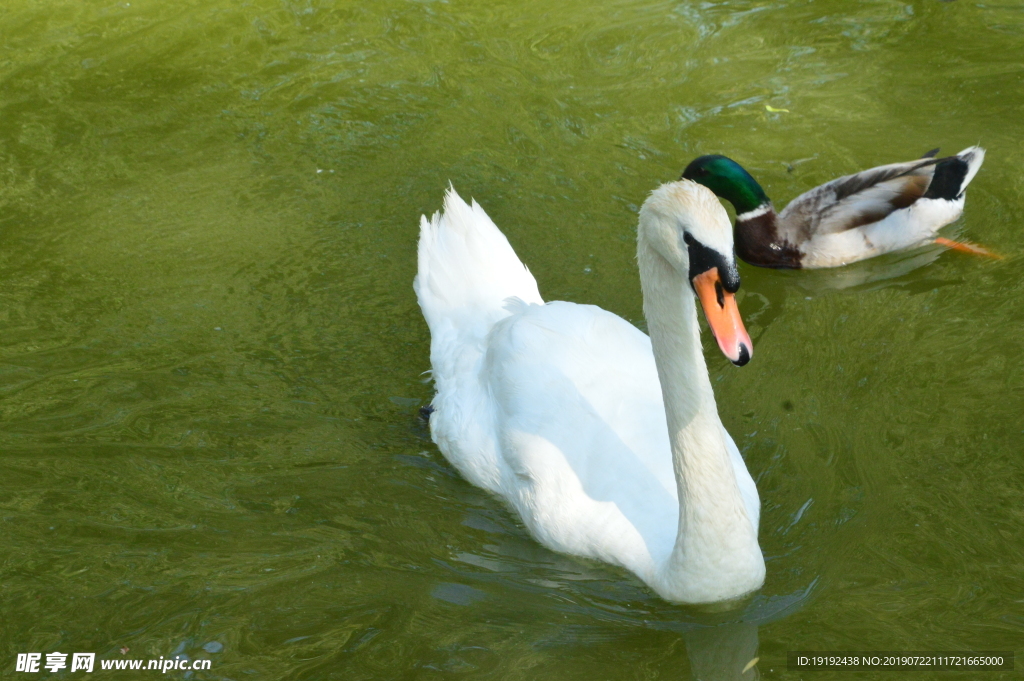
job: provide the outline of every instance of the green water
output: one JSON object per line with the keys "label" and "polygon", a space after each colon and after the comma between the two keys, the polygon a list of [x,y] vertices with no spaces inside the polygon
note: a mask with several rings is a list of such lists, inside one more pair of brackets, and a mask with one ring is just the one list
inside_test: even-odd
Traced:
{"label": "green water", "polygon": [[[1017,672],[914,673],[914,679],[1024,677],[1024,319],[1020,205],[1024,205],[1024,4],[1015,1],[581,2],[190,0],[6,0],[0,10],[0,677],[40,678],[14,671],[17,652],[96,652],[99,658],[210,657],[212,668],[196,679],[890,679],[903,673],[787,672],[788,650],[1017,650]],[[868,166],[913,158],[940,144],[948,154],[977,142],[990,150],[959,222],[944,233],[974,240],[1008,257],[998,262],[928,249],[828,272],[775,272],[742,266],[741,308],[756,346],[752,364],[735,370],[704,336],[720,411],[760,488],[767,582],[743,610],[711,614],[666,604],[623,570],[551,553],[536,544],[500,502],[462,480],[440,455],[415,411],[430,400],[428,335],[411,290],[419,215],[438,209],[447,182],[484,205],[537,277],[544,297],[594,303],[643,324],[634,250],[636,210],[647,192],[701,153],[727,153],[751,169],[779,205],[821,181]],[[99,672],[95,679],[152,678],[157,672]]]}

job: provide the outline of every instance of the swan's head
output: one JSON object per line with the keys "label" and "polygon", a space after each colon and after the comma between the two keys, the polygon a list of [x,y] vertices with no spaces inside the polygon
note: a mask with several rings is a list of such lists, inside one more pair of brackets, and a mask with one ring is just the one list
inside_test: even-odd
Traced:
{"label": "swan's head", "polygon": [[683,179],[660,186],[648,197],[640,211],[640,230],[644,239],[673,267],[686,278],[700,302],[713,333],[723,354],[737,366],[744,366],[752,357],[753,347],[742,321],[734,295],[741,284],[735,257],[732,228],[727,213],[713,192],[698,183]]}

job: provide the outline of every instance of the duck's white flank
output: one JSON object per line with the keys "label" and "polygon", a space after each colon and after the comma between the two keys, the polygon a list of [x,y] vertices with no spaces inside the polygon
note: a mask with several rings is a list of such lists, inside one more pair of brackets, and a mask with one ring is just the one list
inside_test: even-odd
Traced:
{"label": "duck's white flank", "polygon": [[519,514],[532,535],[552,550],[601,560],[628,568],[667,600],[692,603],[713,602],[739,597],[760,587],[766,570],[757,541],[759,506],[756,488],[736,447],[720,421],[701,348],[694,296],[687,278],[689,261],[681,230],[732,259],[732,233],[726,213],[710,191],[687,180],[660,186],[642,207],[638,235],[638,260],[651,339],[620,317],[594,306],[560,302],[543,303],[534,280],[499,230],[476,203],[468,205],[451,189],[445,197],[444,211],[420,222],[419,272],[413,285],[431,333],[431,363],[437,391],[430,420],[431,434],[445,456],[472,483],[503,497]]}

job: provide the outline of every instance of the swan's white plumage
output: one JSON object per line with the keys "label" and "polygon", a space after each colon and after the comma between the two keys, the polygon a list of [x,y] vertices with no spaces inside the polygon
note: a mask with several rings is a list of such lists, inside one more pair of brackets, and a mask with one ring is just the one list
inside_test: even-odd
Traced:
{"label": "swan's white plumage", "polygon": [[[419,270],[414,287],[431,333],[431,360],[437,392],[430,421],[432,436],[444,454],[470,482],[500,495],[517,511],[532,534],[543,544],[557,551],[598,559],[628,568],[668,599],[693,601],[717,600],[718,585],[695,596],[672,585],[668,569],[680,525],[680,509],[664,403],[650,338],[620,317],[594,306],[561,302],[543,303],[534,280],[495,225],[475,202],[470,207],[451,188],[445,197],[444,212],[420,223]],[[759,504],[756,488],[733,441],[718,422],[746,517],[753,526],[755,551]],[[733,597],[758,586],[764,574],[759,549],[760,575],[747,580]],[[718,201],[707,191],[720,211],[727,237],[732,230]],[[689,289],[677,292],[693,306]]]}

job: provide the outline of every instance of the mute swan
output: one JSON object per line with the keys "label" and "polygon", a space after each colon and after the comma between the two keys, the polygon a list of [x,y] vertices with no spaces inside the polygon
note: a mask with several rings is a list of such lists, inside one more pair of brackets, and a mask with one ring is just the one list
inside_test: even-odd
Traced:
{"label": "mute swan", "polygon": [[976,145],[947,158],[936,159],[937,148],[916,161],[881,166],[837,179],[803,193],[788,204],[781,214],[776,214],[770,200],[753,177],[736,162],[720,154],[697,157],[684,171],[683,177],[704,185],[732,203],[737,213],[735,228],[736,254],[751,265],[778,268],[814,268],[835,267],[886,253],[935,242],[953,249],[999,258],[982,247],[938,237],[935,232],[963,214],[965,190],[983,163],[985,151]]}
{"label": "mute swan", "polygon": [[549,549],[608,562],[629,569],[667,601],[707,604],[737,598],[761,586],[766,570],[757,539],[759,501],[756,488],[735,444],[720,421],[700,342],[694,292],[700,300],[722,351],[735,365],[750,360],[753,347],[741,321],[734,295],[740,284],[728,215],[711,190],[683,179],[657,187],[639,210],[638,261],[650,338],[620,317],[591,305],[542,301],[535,280],[479,204],[468,205],[450,187],[442,212],[421,220],[415,292],[431,333],[430,357],[436,390],[429,419],[431,434],[441,451],[467,480],[502,497],[516,510],[533,536]]}

